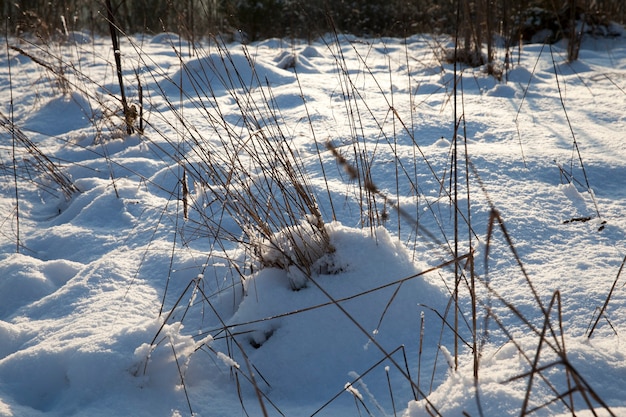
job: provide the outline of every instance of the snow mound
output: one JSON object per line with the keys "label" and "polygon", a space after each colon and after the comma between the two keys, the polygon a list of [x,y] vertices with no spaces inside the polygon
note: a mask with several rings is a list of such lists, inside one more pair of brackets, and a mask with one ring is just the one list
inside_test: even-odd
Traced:
{"label": "snow mound", "polygon": [[171,32],[164,32],[154,36],[150,39],[150,43],[158,45],[174,46],[178,48],[180,46],[187,47],[189,43],[178,34]]}
{"label": "snow mound", "polygon": [[227,53],[211,53],[204,57],[186,62],[183,67],[173,74],[161,85],[168,95],[178,95],[181,88],[189,95],[204,94],[210,97],[216,91],[235,89],[244,89],[249,90],[268,84],[272,86],[287,84],[295,81],[295,76],[288,71],[254,57],[241,51],[232,50]]}
{"label": "snow mound", "polygon": [[[78,263],[64,260],[48,261],[43,261],[21,254],[14,254],[0,262],[0,309],[0,319],[6,319],[11,316],[20,308],[53,292],[74,276],[82,266]],[[0,354],[4,349],[2,344],[10,339],[0,338]]]}
{"label": "snow mound", "polygon": [[488,91],[487,94],[494,97],[510,98],[514,98],[515,96],[515,89],[508,85],[497,84],[494,89]]}
{"label": "snow mound", "polygon": [[537,83],[541,81],[534,76],[526,67],[518,66],[507,72],[507,80],[511,82],[518,83],[525,87],[532,81]]}
{"label": "snow mound", "polygon": [[[294,288],[300,288],[306,285],[306,278],[303,274],[315,266],[325,253],[331,249],[324,232],[323,225],[319,227],[319,222],[311,216],[312,218],[290,227],[286,227],[267,239],[262,239],[254,245],[258,251],[258,256],[263,266],[274,266],[290,272],[290,280]],[[320,264],[318,268],[324,268]]]}
{"label": "snow mound", "polygon": [[[481,356],[480,399],[482,414],[486,416],[502,415],[504,410],[521,410],[528,387],[528,379],[522,376],[529,372],[530,365],[514,344],[510,342],[501,346],[484,351]],[[579,374],[579,378],[594,387],[602,385],[602,379],[607,378],[617,383],[602,391],[602,399],[608,404],[620,404],[623,395],[620,391],[626,381],[626,366],[623,349],[613,342],[571,338],[566,340],[567,356]],[[410,402],[404,417],[417,417],[425,415],[428,405],[434,405],[443,416],[479,415],[473,384],[472,363],[470,356],[466,360],[457,371],[449,370],[447,380],[425,400]],[[553,389],[563,393],[567,388],[565,367],[554,360],[556,355],[550,351],[542,353],[540,365],[547,364],[542,374],[549,377],[554,386],[549,387],[539,376],[535,378],[527,409],[538,407],[533,414],[540,416],[555,416],[554,411],[546,402],[546,398],[557,397]],[[588,410],[581,393],[574,390],[571,398],[578,404],[575,415],[610,415],[599,411],[603,408],[598,405],[594,412]],[[522,347],[527,349],[534,348],[532,337],[525,337]],[[597,368],[605,369],[602,375],[595,372]],[[618,408],[613,408],[614,415],[621,415]],[[504,415],[514,415],[512,412]],[[561,414],[569,416],[573,414]]]}
{"label": "snow mound", "polygon": [[310,58],[318,57],[317,51],[312,48],[315,52],[311,52],[307,47],[305,50],[298,54],[294,52],[287,51],[283,51],[273,59],[277,67],[285,70],[296,69],[298,73],[305,73],[312,74],[320,72],[311,61]]}
{"label": "snow mound", "polygon": [[0,263],[2,277],[16,277],[9,280],[3,279],[0,304],[6,309],[8,305],[13,309],[10,323],[0,322],[0,383],[12,414],[22,416],[35,416],[42,412],[51,412],[60,415],[73,415],[86,404],[97,403],[103,390],[113,393],[118,385],[124,391],[135,388],[142,381],[131,374],[140,361],[133,355],[134,348],[155,334],[159,324],[150,310],[155,301],[153,291],[148,287],[135,282],[131,289],[129,285],[132,276],[127,269],[127,261],[123,250],[106,261],[84,265],[62,260],[44,262],[21,255],[14,255]]}
{"label": "snow mound", "polygon": [[93,109],[87,98],[76,92],[52,99],[45,104],[40,108],[31,113],[24,123],[25,129],[50,135],[58,135],[89,126],[94,116],[97,112]]}
{"label": "snow mound", "polygon": [[[362,373],[386,356],[381,349],[390,352],[404,345],[410,357],[417,357],[418,341],[416,334],[422,311],[418,304],[422,303],[437,309],[444,306],[447,298],[438,285],[427,276],[421,276],[419,266],[412,261],[410,252],[383,228],[377,228],[373,237],[365,231],[346,227],[338,223],[332,223],[327,226],[334,252],[323,255],[320,261],[326,263],[333,273],[314,274],[307,287],[294,292],[286,283],[287,270],[267,267],[245,280],[245,295],[228,324],[233,334],[238,334],[242,345],[246,346],[249,359],[272,388],[272,394],[280,398],[299,399],[309,401],[311,395],[320,400],[342,390],[350,372]],[[371,380],[375,392],[383,391],[382,379]],[[410,388],[394,368],[395,376],[404,386],[404,392]],[[425,345],[436,344],[438,340],[434,337],[424,341]],[[427,312],[427,319],[434,327],[437,320]],[[315,387],[314,392],[302,389],[306,386]],[[383,372],[384,365],[379,365],[378,371]],[[325,358],[319,362],[313,358]]]}

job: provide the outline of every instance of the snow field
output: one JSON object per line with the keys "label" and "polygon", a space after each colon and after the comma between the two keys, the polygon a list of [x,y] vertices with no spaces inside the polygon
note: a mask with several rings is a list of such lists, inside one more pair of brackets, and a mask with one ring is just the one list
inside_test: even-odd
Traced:
{"label": "snow field", "polygon": [[[471,349],[461,343],[458,370],[451,369],[454,336],[441,317],[451,322],[450,302],[454,280],[453,267],[438,267],[450,259],[454,227],[449,193],[454,111],[452,66],[439,60],[437,41],[428,36],[394,39],[325,38],[308,44],[278,40],[197,49],[197,56],[188,57],[168,35],[127,39],[123,45],[129,94],[136,103],[136,71],[144,86],[145,133],[125,137],[119,131],[117,92],[109,45],[102,38],[52,51],[68,65],[69,92],[62,89],[56,76],[13,50],[0,66],[0,95],[14,97],[13,119],[17,127],[68,174],[80,192],[66,201],[51,178],[34,170],[28,152],[18,151],[19,254],[11,136],[5,128],[0,134],[3,170],[0,269],[0,416],[105,416],[262,415],[261,402],[269,415],[388,415],[423,416],[434,409],[443,416],[519,415],[524,403],[538,416],[573,415],[561,401],[551,402],[568,388],[566,365],[548,345],[563,341],[568,362],[616,415],[625,412],[626,353],[619,341],[626,322],[622,279],[618,275],[625,253],[626,145],[624,141],[626,54],[623,38],[585,43],[578,62],[566,64],[562,46],[524,46],[502,83],[473,68],[462,70],[458,114],[471,166],[469,184],[477,277],[478,337],[482,344],[477,395]],[[251,115],[260,132],[281,133],[268,139],[287,142],[319,206],[333,251],[314,254],[312,282],[291,264],[291,254],[312,241],[285,240],[283,233],[310,225],[303,217],[265,241],[264,269],[237,240],[245,235],[238,222],[213,202],[226,185],[212,182],[206,161],[225,162],[213,154],[231,152],[248,172],[226,171],[262,185],[265,173],[245,151],[253,148],[266,158],[275,148],[253,147],[257,137],[245,127]],[[376,197],[364,196],[363,187],[323,146],[328,141],[381,191]],[[558,290],[562,312],[550,310],[550,324],[559,336],[540,338],[531,329],[541,329],[545,319],[532,290],[546,307]],[[464,285],[460,293],[461,337],[471,342],[471,299]],[[499,212],[532,285],[525,278],[498,223],[488,236],[492,203]],[[586,337],[616,278],[619,282],[592,338]],[[188,173],[190,212],[184,219],[181,185],[182,165]],[[530,362],[538,352],[545,370],[528,389]],[[572,397],[576,415],[593,415],[578,391]],[[468,202],[463,171],[459,204],[464,213]],[[224,132],[243,138],[241,143],[224,143]],[[390,201],[397,202],[412,221],[398,216]],[[468,251],[467,227],[462,231],[461,255]]]}

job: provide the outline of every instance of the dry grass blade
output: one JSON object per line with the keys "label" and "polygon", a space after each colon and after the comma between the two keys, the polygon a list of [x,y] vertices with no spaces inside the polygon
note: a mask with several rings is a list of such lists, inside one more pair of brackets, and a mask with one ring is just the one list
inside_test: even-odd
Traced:
{"label": "dry grass blade", "polygon": [[29,53],[23,49],[19,47],[12,45],[7,46],[16,52],[29,58],[34,62],[48,70],[57,77],[60,85],[63,86],[63,91],[69,88],[70,83],[60,67],[55,67],[34,55]]}
{"label": "dry grass blade", "polygon": [[626,255],[622,261],[616,277],[606,298],[605,301],[597,315],[596,319],[592,327],[588,332],[587,337],[591,338],[594,332],[598,325],[600,320],[604,315],[612,296],[625,265],[626,265]]}
{"label": "dry grass blade", "polygon": [[[491,241],[492,225],[497,223],[504,235],[507,243],[515,257],[524,277],[534,296],[537,306],[541,309],[544,318],[542,328],[538,329],[519,309],[492,288],[488,282],[481,281],[492,296],[500,302],[510,311],[521,320],[528,329],[539,337],[537,349],[533,358],[528,357],[521,346],[516,343],[514,338],[506,329],[503,323],[489,310],[491,316],[508,337],[512,341],[531,367],[529,372],[513,378],[511,380],[528,377],[527,389],[521,411],[522,415],[528,415],[555,402],[560,402],[575,415],[572,394],[578,392],[591,411],[595,409],[592,399],[603,408],[612,416],[614,415],[608,406],[602,401],[600,397],[580,375],[567,357],[562,321],[560,292],[556,291],[547,307],[540,302],[539,298],[504,226],[503,220],[497,212],[493,211],[491,215],[487,251]],[[540,377],[543,382],[555,395],[554,400],[538,407],[529,408],[529,403],[535,377]],[[567,378],[568,389],[564,393],[560,393],[550,381],[550,377],[544,373],[556,367],[563,367]],[[556,360],[545,365],[538,365],[543,350],[547,349],[557,356]],[[558,328],[555,328],[551,316],[553,310],[556,306]]]}
{"label": "dry grass blade", "polygon": [[[18,182],[18,176],[16,158],[16,133],[14,128],[10,129],[11,137],[12,167],[13,180],[15,204],[15,212],[16,224],[15,229],[16,251],[18,254],[20,251],[21,244],[20,227],[20,204]],[[5,116],[1,115],[5,119],[13,126],[14,118],[13,83],[12,73],[10,59],[7,59],[10,90],[10,115],[11,117],[10,122]],[[8,25],[6,28],[7,31],[5,39],[7,47],[7,58],[9,58],[8,45]]]}
{"label": "dry grass blade", "polygon": [[189,409],[190,415],[194,415],[191,403],[187,389],[185,381],[184,374],[182,370],[174,344],[172,340],[170,340],[170,344],[180,379],[181,385],[183,389],[188,407]]}
{"label": "dry grass blade", "polygon": [[[260,318],[255,320],[243,322],[230,323],[227,327],[232,328],[241,326],[274,320],[293,315],[298,314],[344,302],[377,292],[392,287],[400,287],[404,283],[410,280],[416,279],[437,270],[448,268],[455,263],[467,258],[470,255],[465,255],[458,259],[450,260],[415,274],[360,292],[344,297],[306,307],[272,316]],[[428,309],[437,315],[445,325],[452,329],[452,327],[439,312],[426,305],[420,305]],[[225,327],[219,327],[197,334],[200,336],[225,331]],[[463,340],[467,347],[472,347],[469,343]],[[386,307],[385,311],[389,305],[393,300],[393,296]],[[183,297],[180,297],[176,305],[180,303]],[[190,289],[190,283],[186,288],[185,292]],[[166,323],[171,317],[167,316]],[[398,292],[394,290],[394,295]],[[209,301],[208,297],[205,301]]]}
{"label": "dry grass blade", "polygon": [[[37,174],[45,176],[52,184],[56,184],[66,200],[69,200],[78,190],[69,177],[62,171],[60,167],[56,164],[45,154],[40,149],[27,135],[10,121],[9,118],[0,112],[0,127],[11,135],[15,140],[18,147],[14,150],[17,152],[20,146],[24,152],[22,156],[23,164],[32,166]],[[13,159],[17,160],[18,156],[14,155]],[[43,185],[43,181],[39,184]]]}
{"label": "dry grass blade", "polygon": [[[362,379],[379,366],[387,360],[388,356],[394,355],[399,351],[405,352],[405,348],[401,345],[389,353],[389,355],[384,357],[375,363],[369,368],[355,378],[351,381],[346,384],[346,386],[352,386],[356,383]],[[338,392],[325,403],[312,413],[310,417],[314,416],[321,412],[340,396],[346,392],[345,388]],[[394,406],[394,415],[395,413],[395,404]],[[388,370],[386,371],[387,375],[388,375]]]}
{"label": "dry grass blade", "polygon": [[[407,212],[393,199],[389,197],[384,193],[367,177],[363,182],[363,187],[373,194],[378,195],[391,207],[395,209],[403,219],[413,226],[418,232],[429,238],[430,243],[439,246],[443,246],[446,244],[443,242],[430,231],[415,219]],[[345,170],[351,178],[359,176],[358,170],[352,166],[331,142],[327,142],[326,145],[327,149],[330,150],[340,166]]]}
{"label": "dry grass blade", "polygon": [[[486,288],[490,297],[499,302],[519,319],[525,328],[539,338],[535,354],[531,357],[495,312],[489,300],[488,305],[484,305],[488,318],[491,318],[514,346],[530,367],[529,371],[512,378],[508,381],[529,378],[521,411],[521,416],[530,415],[555,403],[560,403],[575,416],[573,395],[577,392],[592,413],[596,415],[596,403],[612,416],[615,414],[578,372],[568,358],[565,343],[565,333],[562,326],[562,306],[560,292],[555,290],[547,307],[543,304],[519,255],[502,217],[491,199],[474,165],[470,161],[470,166],[491,208],[487,231],[485,251],[485,275],[488,276],[490,247],[494,244],[495,232],[499,229],[533,297],[535,305],[542,311],[543,323],[540,329],[534,325],[531,320],[524,315],[521,310],[499,293],[485,278],[478,281]],[[537,378],[554,394],[553,399],[534,407],[530,407],[531,392]],[[553,384],[551,375],[557,368],[562,369],[566,376],[567,390],[561,391]],[[546,364],[540,364],[540,358],[549,354],[555,355],[556,359],[550,361]],[[556,325],[551,315],[556,308]]]}
{"label": "dry grass blade", "polygon": [[420,395],[424,397],[424,401],[428,404],[437,415],[443,417],[443,416],[431,402],[420,388],[411,377],[407,370],[403,369],[400,365],[382,345],[374,338],[370,332],[366,330],[358,320],[351,314],[323,287],[315,280],[311,279],[310,281],[334,306],[338,308],[343,315],[366,337],[368,341],[380,351],[400,373],[405,379]]}
{"label": "dry grass blade", "polygon": [[[550,317],[546,317],[541,331],[538,345],[535,356],[531,363],[531,371],[510,379],[512,380],[528,377],[528,384],[522,408],[522,416],[531,414],[554,403],[559,402],[575,416],[575,407],[574,394],[579,394],[586,406],[596,415],[594,402],[598,404],[611,416],[616,416],[608,406],[578,372],[568,358],[566,350],[562,325],[561,300],[558,290],[553,295],[547,310],[550,314],[556,305],[557,313],[558,332],[561,336],[560,340],[554,340],[554,344],[546,343],[548,333],[556,334]],[[529,403],[535,377],[540,375],[546,384],[550,377],[544,375],[552,372],[555,368],[563,368],[567,381],[568,389],[559,393],[552,384],[547,384],[554,393],[555,397],[541,405],[530,408]],[[549,346],[558,359],[540,366],[539,362],[543,346]]]}
{"label": "dry grass blade", "polygon": [[[550,51],[552,55],[552,60],[557,88],[559,95],[560,101],[570,132],[572,139],[573,147],[576,153],[585,182],[586,187],[594,206],[598,219],[602,219],[596,199],[593,193],[582,157],[582,156],[575,133],[566,108],[559,80],[559,73],[557,69],[557,65],[553,55],[553,51],[550,47]],[[605,222],[603,221],[599,229],[601,231],[604,227]]]}

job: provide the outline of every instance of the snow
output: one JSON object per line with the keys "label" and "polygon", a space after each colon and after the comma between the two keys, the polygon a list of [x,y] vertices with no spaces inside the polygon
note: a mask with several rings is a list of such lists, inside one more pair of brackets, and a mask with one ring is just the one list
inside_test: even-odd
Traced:
{"label": "snow", "polygon": [[[190,45],[172,33],[124,39],[121,45],[128,96],[138,106],[137,79],[142,80],[146,132],[125,135],[109,41],[77,33],[67,46],[15,44],[63,68],[63,78],[11,49],[0,64],[1,113],[65,174],[79,191],[68,198],[22,143],[14,149],[10,127],[3,122],[0,242],[0,417],[98,416],[371,415],[513,416],[525,408],[538,416],[591,415],[626,415],[626,349],[620,338],[626,327],[626,296],[620,268],[626,252],[626,38],[586,39],[577,62],[566,63],[566,45],[528,45],[511,51],[514,64],[499,82],[479,68],[460,68],[458,152],[468,152],[469,167],[459,155],[459,205],[463,219],[467,214],[466,172],[469,177],[472,232],[462,225],[459,242],[460,267],[467,265],[470,235],[475,264],[478,356],[472,354],[472,303],[469,273],[459,286],[459,339],[454,339],[454,217],[450,173],[454,139],[454,66],[438,60],[448,40],[419,34],[406,39],[323,38],[309,43],[274,39],[247,45]],[[244,151],[261,133],[278,126],[319,208],[328,242],[312,212],[251,240],[231,212],[213,202],[231,183],[212,183],[201,166],[223,152],[251,170],[236,174],[258,184],[265,178]],[[221,141],[223,132],[244,138],[246,146]],[[589,333],[614,284],[613,292],[591,337]],[[325,148],[327,140],[347,162],[343,165]],[[182,169],[187,169],[188,195],[181,196]],[[251,113],[257,116],[255,134],[245,128]],[[349,174],[371,173],[371,186]],[[528,376],[535,360],[543,372]],[[183,198],[191,208],[187,219],[183,214]],[[554,401],[572,387],[581,389]]]}

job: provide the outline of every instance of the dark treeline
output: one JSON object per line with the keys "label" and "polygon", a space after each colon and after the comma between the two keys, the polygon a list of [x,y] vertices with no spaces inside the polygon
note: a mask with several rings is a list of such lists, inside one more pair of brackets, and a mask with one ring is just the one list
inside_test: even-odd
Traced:
{"label": "dark treeline", "polygon": [[[121,30],[129,34],[142,33],[177,32],[190,39],[197,39],[213,34],[232,34],[240,31],[250,40],[277,37],[313,38],[330,31],[336,31],[362,36],[405,36],[417,33],[439,33],[458,34],[471,43],[487,43],[487,34],[498,35],[508,39],[533,36],[528,31],[536,32],[546,28],[551,29],[554,37],[567,36],[568,23],[583,18],[588,27],[605,24],[611,21],[624,24],[626,17],[626,1],[620,0],[431,0],[112,0],[114,11]],[[5,31],[12,35],[31,33],[44,38],[59,36],[73,30],[89,31],[93,33],[106,34],[108,30],[104,1],[82,0],[0,0],[0,7],[5,23]]]}

